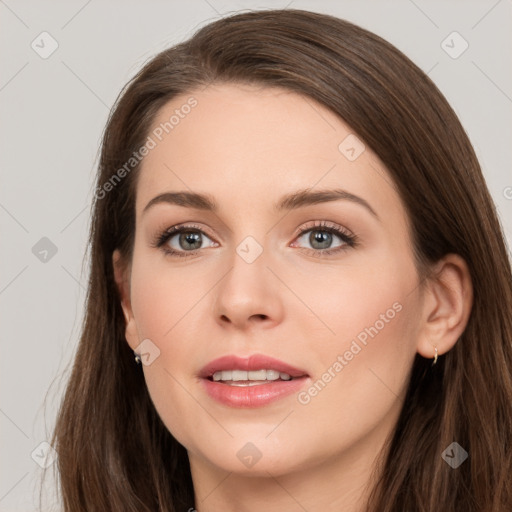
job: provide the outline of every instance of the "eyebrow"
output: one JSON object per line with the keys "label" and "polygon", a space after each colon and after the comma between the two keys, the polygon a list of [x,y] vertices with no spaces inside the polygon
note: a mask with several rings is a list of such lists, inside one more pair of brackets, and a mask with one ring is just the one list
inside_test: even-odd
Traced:
{"label": "eyebrow", "polygon": [[[283,196],[273,205],[274,211],[279,212],[292,210],[311,205],[316,204],[341,200],[347,200],[364,207],[376,218],[380,220],[376,212],[366,200],[360,197],[342,189],[330,189],[320,190],[313,192],[309,189],[302,189]],[[214,212],[218,212],[218,206],[214,199],[211,195],[186,191],[168,192],[160,194],[149,201],[143,210],[143,214],[153,206],[162,203],[172,204],[184,207]]]}

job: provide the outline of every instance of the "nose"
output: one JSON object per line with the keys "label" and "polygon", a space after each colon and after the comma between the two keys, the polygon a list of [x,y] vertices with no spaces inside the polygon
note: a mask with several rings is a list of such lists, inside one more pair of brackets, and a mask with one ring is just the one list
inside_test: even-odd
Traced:
{"label": "nose", "polygon": [[217,322],[224,328],[230,327],[242,330],[247,330],[258,326],[262,328],[271,328],[282,321],[283,311],[282,291],[274,274],[267,266],[268,260],[264,252],[254,261],[249,263],[237,254],[233,257],[231,267],[215,288],[214,313]]}

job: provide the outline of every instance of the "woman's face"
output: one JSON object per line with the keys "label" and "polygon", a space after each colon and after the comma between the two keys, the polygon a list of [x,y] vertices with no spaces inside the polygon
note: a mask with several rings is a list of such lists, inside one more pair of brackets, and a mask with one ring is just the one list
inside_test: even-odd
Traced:
{"label": "woman's face", "polygon": [[[143,353],[143,372],[153,403],[169,431],[188,451],[193,471],[201,465],[233,472],[275,476],[325,463],[341,456],[355,464],[375,456],[398,417],[420,336],[418,324],[422,301],[419,277],[414,262],[406,213],[387,171],[368,147],[364,147],[347,124],[313,100],[282,89],[222,84],[177,97],[162,108],[152,127],[138,181],[136,199],[136,232],[129,284],[129,300],[123,303],[128,320],[126,335],[131,348]],[[220,374],[216,378],[241,378],[236,384],[202,378],[218,367],[207,366],[212,360],[233,354],[243,360],[224,364],[224,370],[283,370],[278,364],[254,360],[256,367],[243,366],[254,353],[270,357],[296,368],[303,377],[260,383],[261,379],[276,377],[276,372]],[[177,193],[206,195],[216,206],[215,211],[205,208],[206,202],[173,195]],[[185,226],[187,232],[164,235],[173,226]]]}

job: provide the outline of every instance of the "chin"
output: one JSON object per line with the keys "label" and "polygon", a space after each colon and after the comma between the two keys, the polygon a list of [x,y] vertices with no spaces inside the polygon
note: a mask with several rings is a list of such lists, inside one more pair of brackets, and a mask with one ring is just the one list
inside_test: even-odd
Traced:
{"label": "chin", "polygon": [[303,453],[299,453],[296,448],[289,450],[282,446],[277,446],[263,440],[259,441],[239,441],[233,440],[228,443],[216,444],[222,448],[222,452],[217,450],[213,453],[208,451],[200,451],[201,457],[207,460],[214,466],[224,471],[246,476],[261,477],[277,476],[287,474],[307,467],[307,461],[302,457]]}

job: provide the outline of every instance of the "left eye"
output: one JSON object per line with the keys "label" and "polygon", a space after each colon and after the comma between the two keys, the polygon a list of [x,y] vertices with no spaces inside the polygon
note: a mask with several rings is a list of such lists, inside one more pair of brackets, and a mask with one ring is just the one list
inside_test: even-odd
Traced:
{"label": "left eye", "polygon": [[[343,246],[350,243],[349,237],[338,231],[331,229],[323,229],[314,228],[303,231],[298,238],[298,240],[306,238],[307,242],[312,246],[311,249],[321,250],[332,249]],[[335,236],[342,242],[335,246],[332,246]]]}
{"label": "left eye", "polygon": [[[331,226],[326,226],[324,227],[314,227],[303,230],[297,238],[298,241],[305,238],[312,248],[306,248],[319,253],[327,252],[325,253],[333,252],[344,249],[347,246],[351,247],[355,245],[355,237],[343,232],[341,230]],[[332,246],[334,238],[338,238],[341,242],[336,245]]]}

